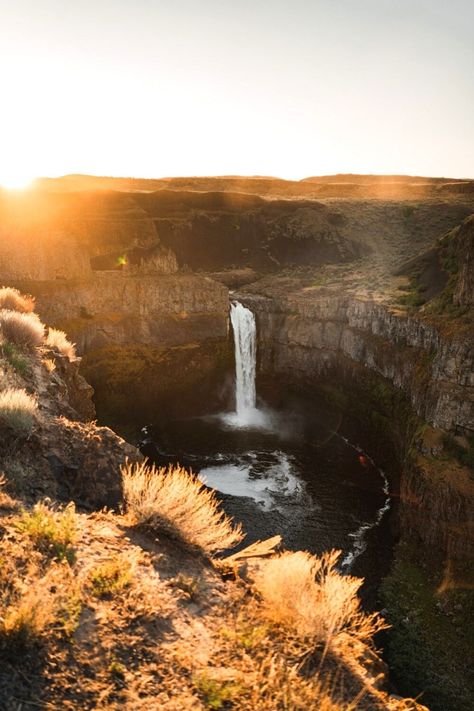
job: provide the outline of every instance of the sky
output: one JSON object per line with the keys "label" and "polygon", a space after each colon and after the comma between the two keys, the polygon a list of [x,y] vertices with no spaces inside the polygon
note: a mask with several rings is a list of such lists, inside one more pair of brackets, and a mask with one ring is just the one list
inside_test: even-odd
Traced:
{"label": "sky", "polygon": [[0,0],[0,185],[16,187],[37,176],[56,176],[69,173],[143,177],[199,175],[270,175],[291,179],[342,172],[425,175],[474,178],[474,2],[468,0],[318,0],[27,0]]}

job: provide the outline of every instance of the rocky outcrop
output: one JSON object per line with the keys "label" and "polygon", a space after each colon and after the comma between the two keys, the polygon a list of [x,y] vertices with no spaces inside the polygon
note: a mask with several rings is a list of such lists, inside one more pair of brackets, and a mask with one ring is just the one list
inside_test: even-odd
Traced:
{"label": "rocky outcrop", "polygon": [[120,467],[128,456],[132,460],[142,459],[140,453],[107,427],[99,427],[91,420],[96,415],[92,399],[93,390],[78,372],[79,360],[70,360],[55,349],[44,346],[34,352],[22,355],[24,367],[20,370],[0,353],[0,374],[1,388],[26,389],[37,401],[34,427],[27,437],[12,432],[0,442],[0,466],[16,491],[29,500],[47,497],[62,501],[72,500],[88,509],[117,508],[122,500]]}

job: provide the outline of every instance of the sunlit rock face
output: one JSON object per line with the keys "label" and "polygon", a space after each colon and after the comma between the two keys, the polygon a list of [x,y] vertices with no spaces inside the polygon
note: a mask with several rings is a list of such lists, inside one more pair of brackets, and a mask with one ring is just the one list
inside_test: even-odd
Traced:
{"label": "sunlit rock face", "polygon": [[137,273],[169,274],[177,271],[176,257],[172,251],[161,244],[153,219],[130,198],[125,195],[110,193],[76,193],[60,195],[40,192],[28,192],[23,195],[15,196],[0,193],[0,280],[6,283],[21,280],[43,281],[91,278],[97,270],[125,270]]}

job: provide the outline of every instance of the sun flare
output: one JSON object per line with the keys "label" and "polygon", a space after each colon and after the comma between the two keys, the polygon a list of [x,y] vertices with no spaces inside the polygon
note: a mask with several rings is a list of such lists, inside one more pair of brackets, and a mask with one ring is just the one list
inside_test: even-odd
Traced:
{"label": "sun flare", "polygon": [[24,174],[12,172],[4,175],[0,174],[0,187],[9,190],[20,190],[27,189],[31,184],[34,178],[30,175],[28,176]]}

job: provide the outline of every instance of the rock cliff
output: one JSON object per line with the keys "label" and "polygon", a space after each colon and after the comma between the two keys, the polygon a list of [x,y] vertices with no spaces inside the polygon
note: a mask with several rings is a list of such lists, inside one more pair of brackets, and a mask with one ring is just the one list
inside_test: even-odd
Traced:
{"label": "rock cliff", "polygon": [[434,326],[421,320],[393,310],[384,305],[353,298],[343,294],[316,289],[279,298],[243,296],[258,316],[260,355],[260,367],[264,372],[285,373],[292,377],[304,379],[321,377],[329,368],[338,366],[345,357],[386,378],[396,387],[404,391],[418,414],[424,419],[437,427],[462,433],[474,433],[474,343],[472,337],[444,338]]}

